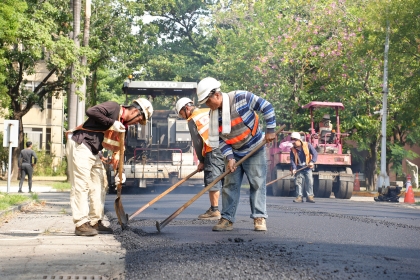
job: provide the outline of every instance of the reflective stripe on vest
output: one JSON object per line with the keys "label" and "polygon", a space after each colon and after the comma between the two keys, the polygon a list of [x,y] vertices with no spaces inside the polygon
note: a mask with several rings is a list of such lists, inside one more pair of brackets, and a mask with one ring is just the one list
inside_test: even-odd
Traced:
{"label": "reflective stripe on vest", "polygon": [[[302,142],[301,140],[302,145],[302,149],[305,155],[306,160],[306,164],[310,164],[308,163],[312,160],[312,156],[309,151],[308,144],[307,142]],[[299,165],[299,161],[297,151],[297,149],[293,147],[292,149],[293,155],[294,153],[295,161],[296,165]]]}

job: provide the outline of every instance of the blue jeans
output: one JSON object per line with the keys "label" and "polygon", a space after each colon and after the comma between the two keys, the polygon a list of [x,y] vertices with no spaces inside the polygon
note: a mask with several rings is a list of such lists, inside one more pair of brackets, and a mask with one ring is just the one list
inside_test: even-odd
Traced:
{"label": "blue jeans", "polygon": [[[296,196],[302,196],[303,198],[303,188],[305,188],[306,193],[306,197],[315,195],[313,193],[313,182],[312,169],[308,169],[304,170],[303,170],[296,173],[295,178]],[[299,166],[298,169],[300,168]]]}
{"label": "blue jeans", "polygon": [[[235,218],[240,196],[240,190],[244,174],[246,174],[250,185],[250,195],[249,200],[251,208],[251,213],[250,217],[254,219],[259,217],[266,218],[268,217],[266,209],[266,180],[267,166],[265,146],[258,151],[242,163],[233,173],[229,173],[225,178],[222,190],[222,210],[221,217],[235,223]],[[236,161],[240,159],[235,157]]]}

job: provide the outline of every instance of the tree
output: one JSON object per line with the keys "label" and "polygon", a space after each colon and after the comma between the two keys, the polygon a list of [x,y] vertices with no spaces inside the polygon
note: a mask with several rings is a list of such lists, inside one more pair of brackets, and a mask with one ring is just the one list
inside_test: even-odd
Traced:
{"label": "tree", "polygon": [[[23,146],[24,139],[22,118],[34,105],[38,105],[42,110],[45,98],[58,95],[73,81],[79,79],[84,69],[78,66],[73,79],[69,74],[69,68],[72,63],[78,64],[78,58],[81,54],[86,53],[84,49],[77,49],[67,35],[70,31],[68,23],[71,17],[66,8],[67,1],[59,0],[41,2],[35,1],[26,1],[27,9],[22,11],[17,18],[9,19],[18,22],[16,31],[4,40],[1,45],[2,55],[0,60],[5,62],[4,81],[0,84],[2,104],[8,106],[10,119],[19,120],[20,125],[19,132],[19,148],[13,150],[13,177],[16,178],[17,162],[19,151]],[[32,91],[25,88],[26,81],[25,76],[35,73],[38,63],[44,63],[49,71],[38,86]]]}

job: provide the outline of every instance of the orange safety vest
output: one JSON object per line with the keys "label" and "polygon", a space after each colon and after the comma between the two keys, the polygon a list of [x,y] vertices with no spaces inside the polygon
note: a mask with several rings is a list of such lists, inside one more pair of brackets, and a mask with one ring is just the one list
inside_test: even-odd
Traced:
{"label": "orange safety vest", "polygon": [[[305,155],[306,159],[306,164],[310,164],[308,163],[312,160],[312,156],[309,151],[308,144],[307,142],[302,142],[301,140],[302,145],[302,149]],[[295,159],[296,166],[297,165],[299,165],[298,155],[297,153],[297,149],[293,147],[292,149],[291,149],[294,155]]]}
{"label": "orange safety vest", "polygon": [[206,108],[202,108],[200,109],[195,109],[187,120],[188,121],[192,119],[196,125],[197,127],[198,132],[203,140],[204,143],[202,151],[202,155],[205,156],[205,154],[212,151],[212,149],[209,145],[209,136],[208,132],[210,119],[209,114],[210,109]]}
{"label": "orange safety vest", "polygon": [[232,145],[232,149],[238,149],[248,142],[250,138],[254,137],[258,130],[259,120],[259,116],[255,111],[254,114],[255,115],[254,124],[252,130],[247,126],[243,122],[242,118],[236,110],[234,100],[236,92],[237,91],[233,91],[228,93],[230,103],[231,121],[231,130],[230,134],[226,135],[221,134],[223,126],[219,125],[219,136],[224,140],[226,144]]}

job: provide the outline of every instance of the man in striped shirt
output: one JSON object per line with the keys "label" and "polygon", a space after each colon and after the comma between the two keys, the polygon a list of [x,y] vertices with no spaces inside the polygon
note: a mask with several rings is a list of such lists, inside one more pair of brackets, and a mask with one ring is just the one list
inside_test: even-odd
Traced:
{"label": "man in striped shirt", "polygon": [[[254,221],[254,231],[267,231],[266,220],[267,216],[266,205],[266,180],[267,164],[265,146],[258,150],[254,149],[265,139],[269,143],[275,139],[274,131],[276,124],[274,109],[268,101],[247,91],[235,91],[223,94],[220,89],[221,83],[214,78],[208,77],[199,82],[197,89],[198,100],[201,104],[205,103],[211,110],[209,134],[210,140],[218,132],[218,143],[210,142],[210,145],[218,145],[226,160],[226,168],[232,172],[225,177],[222,193],[222,213],[218,224],[213,227],[213,231],[223,231],[232,230],[239,201],[241,185],[244,173],[246,174],[250,185],[250,195],[251,217]],[[265,136],[258,125],[258,116],[256,112],[262,112],[266,123],[266,131]],[[235,163],[251,152],[254,154],[235,168]]]}

